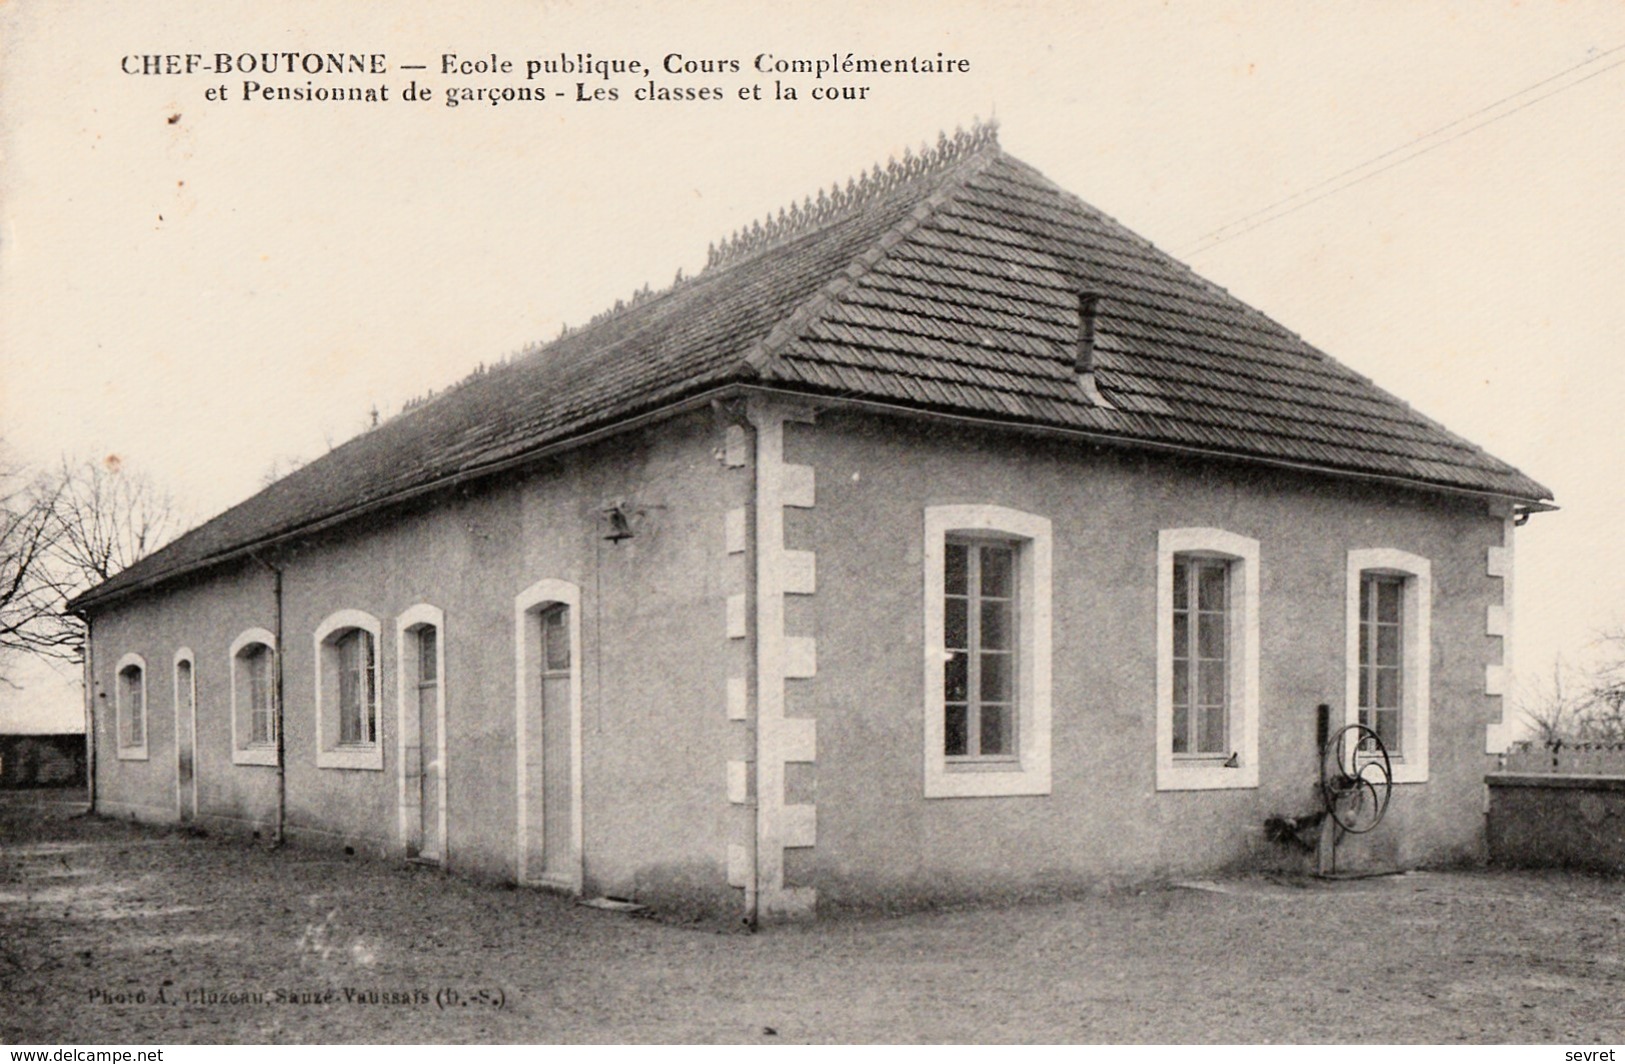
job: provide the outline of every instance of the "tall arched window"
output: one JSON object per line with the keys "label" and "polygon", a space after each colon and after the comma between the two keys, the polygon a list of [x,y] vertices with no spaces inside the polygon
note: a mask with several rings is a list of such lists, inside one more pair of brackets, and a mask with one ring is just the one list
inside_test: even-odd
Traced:
{"label": "tall arched window", "polygon": [[1051,578],[1053,544],[1051,522],[1044,517],[994,505],[933,505],[924,510],[924,795],[928,798],[1050,794],[1051,788]]}
{"label": "tall arched window", "polygon": [[275,687],[276,640],[274,634],[263,628],[252,628],[241,633],[230,646],[230,666],[232,709],[233,763],[248,765],[276,765],[278,710]]}
{"label": "tall arched window", "polygon": [[119,659],[116,671],[116,692],[117,754],[120,759],[144,760],[148,757],[147,734],[146,662],[140,655],[130,653]]}
{"label": "tall arched window", "polygon": [[382,770],[384,762],[381,734],[378,650],[380,627],[377,618],[360,610],[342,610],[327,617],[315,632],[315,711],[318,743],[317,765],[326,768]]}
{"label": "tall arched window", "polygon": [[1157,788],[1162,791],[1258,787],[1259,651],[1259,542],[1222,529],[1197,527],[1160,530],[1157,547]]}
{"label": "tall arched window", "polygon": [[1395,783],[1426,782],[1429,770],[1432,569],[1429,559],[1394,548],[1367,548],[1348,551],[1346,584],[1347,640],[1346,722],[1364,724],[1377,732],[1391,756]]}

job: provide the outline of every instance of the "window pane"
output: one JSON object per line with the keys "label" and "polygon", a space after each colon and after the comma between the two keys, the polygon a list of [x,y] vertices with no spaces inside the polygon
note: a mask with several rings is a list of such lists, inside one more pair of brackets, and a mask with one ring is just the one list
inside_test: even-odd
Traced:
{"label": "window pane", "polygon": [[985,702],[1010,702],[1012,657],[1008,654],[996,653],[984,653],[981,657],[981,670],[980,697]]}
{"label": "window pane", "polygon": [[251,706],[255,712],[269,710],[271,699],[270,655],[263,647],[257,647],[242,657],[247,672]]}
{"label": "window pane", "polygon": [[1371,671],[1369,667],[1362,666],[1358,671],[1358,706],[1365,707],[1371,705],[1370,696],[1371,679],[1370,675]]}
{"label": "window pane", "polygon": [[437,678],[438,661],[437,628],[428,626],[418,629],[419,681],[425,683],[434,682]]}
{"label": "window pane", "polygon": [[1174,706],[1179,707],[1187,707],[1190,703],[1190,673],[1188,663],[1182,660],[1176,663],[1174,671]]}
{"label": "window pane", "polygon": [[946,543],[945,566],[945,593],[953,595],[964,595],[968,593],[967,569],[968,565],[968,547],[962,543]]}
{"label": "window pane", "polygon": [[359,642],[356,632],[352,631],[343,635],[337,642],[338,661],[340,738],[340,742],[355,742],[358,736],[360,715],[358,673],[359,657]]}
{"label": "window pane", "polygon": [[1358,635],[1359,643],[1358,660],[1361,665],[1370,664],[1371,642],[1371,627],[1369,623],[1363,622],[1359,624]]}
{"label": "window pane", "polygon": [[1383,668],[1376,670],[1376,705],[1381,708],[1397,708],[1400,704],[1400,674],[1399,669]]}
{"label": "window pane", "polygon": [[949,649],[964,649],[968,647],[968,602],[962,598],[950,598],[945,601],[944,634],[944,646]]}
{"label": "window pane", "polygon": [[1198,605],[1201,610],[1221,610],[1225,608],[1226,598],[1227,569],[1220,563],[1208,563],[1200,566],[1198,572]]}
{"label": "window pane", "polygon": [[981,742],[980,753],[984,755],[1006,755],[1012,752],[1009,737],[1010,712],[1006,706],[983,706],[981,714],[980,738]]}
{"label": "window pane", "polygon": [[361,649],[361,665],[365,680],[363,687],[365,700],[364,707],[364,720],[360,738],[366,742],[374,742],[377,736],[377,679],[374,664],[376,657],[374,650],[373,639],[371,632],[361,632],[359,641]]}
{"label": "window pane", "polygon": [[240,655],[241,667],[246,671],[250,710],[250,742],[258,744],[275,742],[272,697],[271,652],[263,645],[257,645]]}
{"label": "window pane", "polygon": [[339,664],[339,702],[340,742],[356,742],[359,736],[360,707],[359,702],[358,650],[359,642],[354,631],[340,638],[337,644]]}
{"label": "window pane", "polygon": [[124,700],[126,733],[125,740],[126,745],[141,745],[144,740],[144,730],[141,673],[138,669],[131,667],[120,674],[120,681],[123,687],[122,695]]}
{"label": "window pane", "polygon": [[951,654],[945,665],[945,676],[944,687],[946,702],[962,702],[968,699],[968,655],[963,652],[956,652]]}
{"label": "window pane", "polygon": [[1400,663],[1400,628],[1396,625],[1382,624],[1377,627],[1377,664],[1396,666]]}
{"label": "window pane", "polygon": [[1189,657],[1190,651],[1190,615],[1186,612],[1175,612],[1173,619],[1173,654],[1176,659],[1184,659]]}
{"label": "window pane", "polygon": [[945,718],[945,754],[949,756],[962,756],[968,754],[968,711],[966,706],[950,704],[946,707]]}
{"label": "window pane", "polygon": [[1186,562],[1176,561],[1174,565],[1174,609],[1179,610],[1188,609],[1189,605],[1188,589],[1189,573],[1189,567]]}
{"label": "window pane", "polygon": [[1202,728],[1199,740],[1200,744],[1198,752],[1206,754],[1219,754],[1226,753],[1225,726],[1225,711],[1220,707],[1208,707],[1201,711]]}
{"label": "window pane", "polygon": [[1401,598],[1401,583],[1396,580],[1379,580],[1377,584],[1377,620],[1385,623],[1396,624],[1400,621]]}
{"label": "window pane", "polygon": [[1006,601],[986,601],[982,603],[980,642],[983,649],[1011,649],[1011,615],[1013,603]]}
{"label": "window pane", "polygon": [[561,671],[571,668],[569,636],[569,609],[564,606],[556,606],[545,611],[542,615],[544,654],[544,668],[548,671]]}
{"label": "window pane", "polygon": [[1173,752],[1177,754],[1190,752],[1188,739],[1189,727],[1189,710],[1185,704],[1176,703],[1173,713]]}
{"label": "window pane", "polygon": [[981,559],[981,593],[986,596],[1008,597],[1012,594],[1013,582],[1013,552],[1011,548],[1000,546],[984,546],[980,549]]}
{"label": "window pane", "polygon": [[1198,665],[1198,693],[1197,700],[1200,705],[1221,707],[1226,704],[1225,677],[1224,661],[1200,661]]}
{"label": "window pane", "polygon": [[1198,614],[1198,655],[1205,659],[1223,658],[1225,654],[1225,615],[1218,613],[1205,613]]}
{"label": "window pane", "polygon": [[1401,753],[1399,722],[1399,713],[1392,711],[1379,711],[1374,713],[1375,723],[1370,725],[1377,733],[1384,745],[1391,754]]}

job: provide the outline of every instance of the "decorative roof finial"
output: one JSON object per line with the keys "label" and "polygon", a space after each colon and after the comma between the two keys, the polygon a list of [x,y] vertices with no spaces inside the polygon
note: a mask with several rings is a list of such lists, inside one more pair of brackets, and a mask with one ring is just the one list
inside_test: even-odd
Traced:
{"label": "decorative roof finial", "polygon": [[784,240],[796,237],[913,182],[935,178],[965,160],[997,144],[996,122],[975,118],[969,130],[958,125],[952,135],[940,129],[934,146],[925,141],[919,148],[905,147],[900,160],[893,154],[883,168],[878,162],[847,180],[844,187],[838,180],[828,189],[818,188],[815,194],[770,214],[718,243],[708,246],[706,269],[721,268]]}

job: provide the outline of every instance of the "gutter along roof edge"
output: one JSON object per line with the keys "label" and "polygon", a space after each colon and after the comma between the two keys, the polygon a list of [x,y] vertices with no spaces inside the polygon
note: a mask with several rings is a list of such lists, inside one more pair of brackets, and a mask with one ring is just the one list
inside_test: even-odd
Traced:
{"label": "gutter along roof edge", "polygon": [[1381,474],[1167,442],[1141,440],[1090,430],[936,410],[805,390],[739,382],[714,387],[623,420],[549,442],[519,454],[458,471],[160,573],[100,596],[92,589],[69,601],[68,612],[83,616],[142,591],[243,558],[287,542],[326,531],[359,518],[465,482],[476,481],[690,412],[712,401],[754,394],[830,407],[926,421],[945,422],[962,427],[1085,442],[1116,449],[1212,459],[1356,481],[1402,487],[1429,494],[1507,502],[1527,513],[1557,511],[1559,507],[1543,499],[1451,485],[1390,474]]}
{"label": "gutter along roof edge", "polygon": [[924,420],[954,423],[970,427],[1085,441],[1103,446],[1223,460],[1250,465],[1257,465],[1349,480],[1369,481],[1414,489],[1427,493],[1506,501],[1532,512],[1552,512],[1561,508],[1543,498],[1439,483],[1427,480],[1258,455],[1248,452],[1204,448],[1192,445],[1142,439],[1079,428],[953,412],[808,390],[760,385],[740,385],[742,390],[800,401]]}
{"label": "gutter along roof edge", "polygon": [[726,383],[621,420],[546,442],[530,450],[447,474],[366,502],[157,573],[102,595],[94,587],[68,601],[67,612],[82,616],[134,594],[253,554],[300,538],[322,532],[375,512],[396,506],[443,489],[515,469],[577,447],[584,446],[701,408],[712,400],[730,397],[740,391],[740,385]]}

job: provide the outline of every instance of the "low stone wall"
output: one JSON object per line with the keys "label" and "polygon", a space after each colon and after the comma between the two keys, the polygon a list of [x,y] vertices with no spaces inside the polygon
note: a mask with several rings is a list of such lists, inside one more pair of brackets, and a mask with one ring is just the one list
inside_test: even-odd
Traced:
{"label": "low stone wall", "polygon": [[1485,777],[1489,788],[1487,843],[1492,864],[1533,867],[1577,867],[1625,874],[1625,774],[1595,774],[1501,771]]}
{"label": "low stone wall", "polygon": [[0,735],[0,787],[13,788],[41,786],[82,786],[86,783],[85,762],[85,735],[79,734]]}

